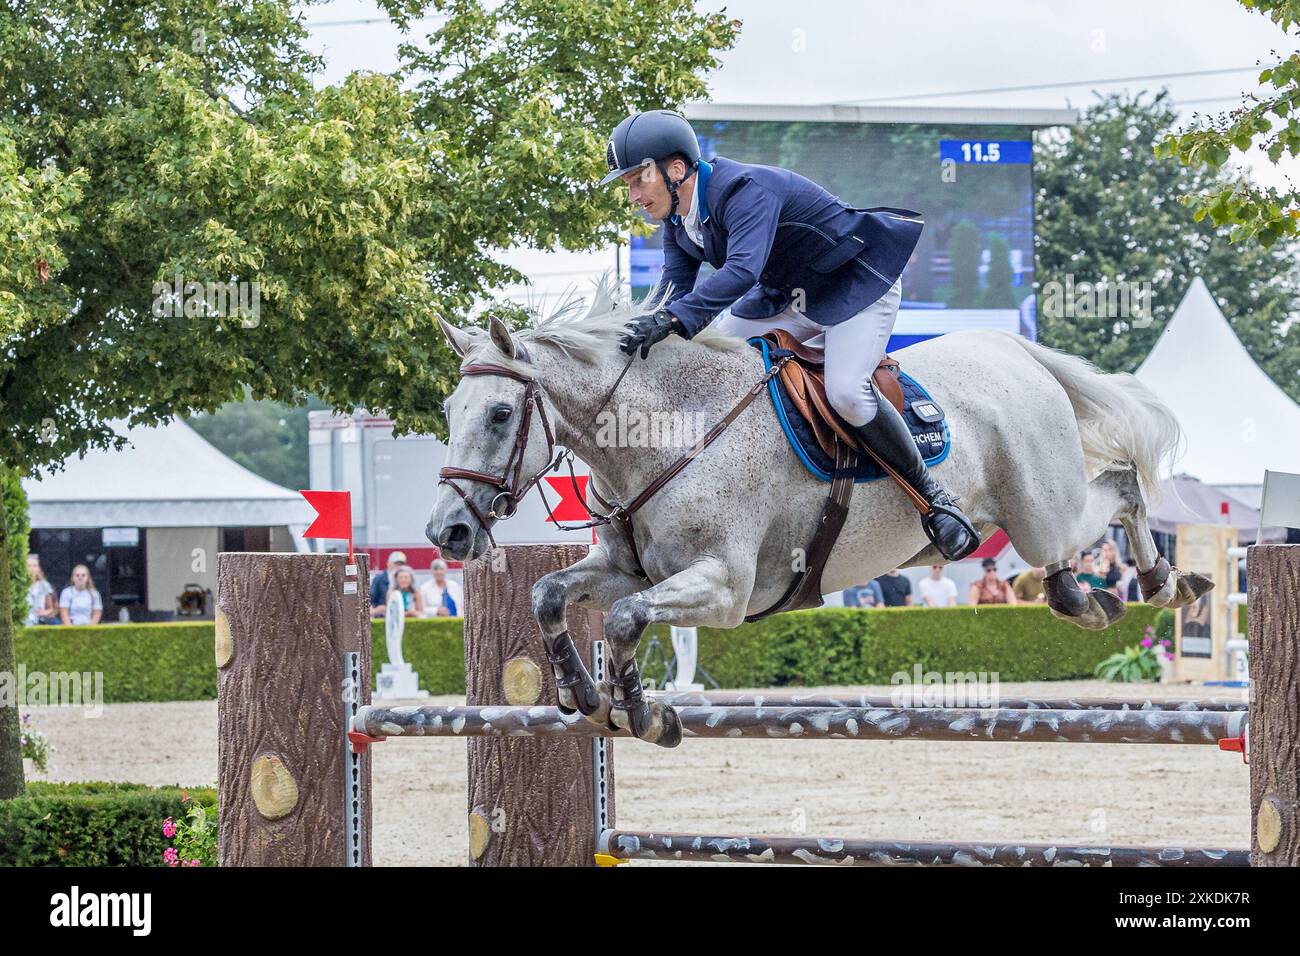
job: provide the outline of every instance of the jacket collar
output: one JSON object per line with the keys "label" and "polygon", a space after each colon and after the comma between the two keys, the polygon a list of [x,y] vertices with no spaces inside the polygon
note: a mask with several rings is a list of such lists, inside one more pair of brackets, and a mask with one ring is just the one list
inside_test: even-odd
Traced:
{"label": "jacket collar", "polygon": [[[713,168],[711,164],[701,159],[696,174],[696,184],[693,202],[698,204],[699,220],[701,224],[707,223],[709,216],[707,201],[707,190],[710,176]],[[674,214],[671,218],[672,224],[681,225],[681,215]]]}

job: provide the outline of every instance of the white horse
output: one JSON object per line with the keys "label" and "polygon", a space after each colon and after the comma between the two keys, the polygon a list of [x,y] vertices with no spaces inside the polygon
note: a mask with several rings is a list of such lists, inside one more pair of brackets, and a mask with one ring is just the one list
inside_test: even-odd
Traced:
{"label": "white horse", "polygon": [[[1069,567],[1070,558],[1102,537],[1114,518],[1123,524],[1135,553],[1144,600],[1161,608],[1187,605],[1213,586],[1204,576],[1172,569],[1158,553],[1146,519],[1146,502],[1181,440],[1173,414],[1130,374],[1102,374],[1086,361],[996,330],[954,332],[910,347],[899,354],[904,369],[922,383],[946,412],[953,448],[935,476],[957,496],[984,539],[1001,527],[1024,560],[1046,568],[1045,587],[1051,612],[1087,628],[1104,628],[1124,615],[1125,605],[1105,591],[1082,592]],[[604,524],[586,558],[536,582],[532,604],[557,681],[560,705],[667,747],[680,742],[681,727],[671,707],[643,697],[635,650],[645,626],[657,624],[730,628],[779,602],[804,558],[829,487],[809,474],[791,451],[768,395],[760,394],[715,441],[649,498],[630,520],[632,544],[619,528]],[[450,432],[449,455],[425,533],[449,558],[475,558],[489,549],[491,524],[513,512],[515,503],[553,462],[553,445],[565,446],[589,465],[597,500],[625,507],[682,455],[699,433],[674,441],[617,441],[623,433],[597,424],[600,413],[641,421],[718,422],[765,373],[759,353],[745,343],[707,329],[690,342],[672,336],[632,366],[614,388],[626,361],[616,347],[635,306],[613,301],[603,289],[586,316],[562,315],[515,333],[494,319],[487,332],[440,323],[465,373],[445,406]],[[858,485],[845,523],[823,572],[823,593],[842,590],[896,568],[940,563],[903,491],[888,479]],[[565,630],[565,609],[570,604],[604,611],[613,682],[593,682]]]}

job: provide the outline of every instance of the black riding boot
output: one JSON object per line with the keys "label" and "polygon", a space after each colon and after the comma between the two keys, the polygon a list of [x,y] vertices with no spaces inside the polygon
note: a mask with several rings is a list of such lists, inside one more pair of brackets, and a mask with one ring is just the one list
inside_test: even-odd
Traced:
{"label": "black riding boot", "polygon": [[976,550],[980,543],[979,536],[970,521],[957,506],[958,499],[946,492],[930,474],[902,416],[877,390],[878,408],[876,416],[867,424],[853,427],[860,438],[907,482],[930,506],[929,512],[921,518],[923,527],[931,541],[948,561],[960,560]]}

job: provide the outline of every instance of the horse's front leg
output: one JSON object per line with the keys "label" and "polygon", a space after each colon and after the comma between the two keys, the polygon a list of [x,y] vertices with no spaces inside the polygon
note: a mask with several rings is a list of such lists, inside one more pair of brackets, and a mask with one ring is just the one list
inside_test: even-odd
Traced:
{"label": "horse's front leg", "polygon": [[613,725],[633,732],[637,737],[665,747],[675,747],[682,739],[682,726],[672,706],[645,698],[636,657],[637,648],[644,629],[650,624],[665,623],[672,625],[734,627],[742,622],[753,583],[752,571],[743,582],[744,573],[715,558],[701,558],[680,572],[649,588],[617,600],[606,617],[605,632],[610,648],[614,698],[610,715]]}
{"label": "horse's front leg", "polygon": [[583,559],[568,567],[541,577],[531,591],[532,610],[541,630],[546,656],[552,667],[558,690],[558,706],[566,713],[579,712],[601,724],[609,721],[610,692],[601,693],[567,630],[566,609],[572,603],[606,612],[618,600],[646,586],[646,582],[612,565],[605,547],[595,546]]}

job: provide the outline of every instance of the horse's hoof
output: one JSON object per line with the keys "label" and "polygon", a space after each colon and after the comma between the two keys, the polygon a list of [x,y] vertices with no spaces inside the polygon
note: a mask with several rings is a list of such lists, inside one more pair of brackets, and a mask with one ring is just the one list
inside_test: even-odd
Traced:
{"label": "horse's hoof", "polygon": [[1174,571],[1177,579],[1177,595],[1175,599],[1177,603],[1168,606],[1179,607],[1191,604],[1214,588],[1214,581],[1195,571]]}
{"label": "horse's hoof", "polygon": [[1122,618],[1126,612],[1126,605],[1111,593],[1103,590],[1094,590],[1087,593],[1088,602],[1085,610],[1077,614],[1067,614],[1049,606],[1051,613],[1062,620],[1066,620],[1082,628],[1092,630],[1101,630],[1110,626]]}
{"label": "horse's hoof", "polygon": [[625,729],[617,726],[612,719],[612,685],[607,681],[601,681],[596,684],[596,692],[598,699],[597,707],[590,713],[583,714],[587,720],[599,726],[614,729]]}
{"label": "horse's hoof", "polygon": [[557,705],[562,714],[566,715],[571,715],[578,712],[577,701],[575,696],[571,689],[565,688],[559,688],[557,695]]}
{"label": "horse's hoof", "polygon": [[658,712],[653,722],[653,726],[659,728],[658,735],[653,738],[646,738],[658,746],[666,748],[675,748],[682,742],[683,731],[680,719],[675,709],[666,705],[655,705]]}

